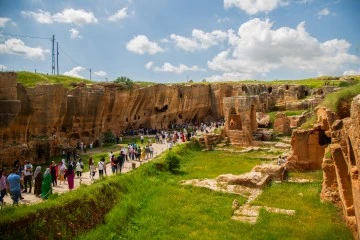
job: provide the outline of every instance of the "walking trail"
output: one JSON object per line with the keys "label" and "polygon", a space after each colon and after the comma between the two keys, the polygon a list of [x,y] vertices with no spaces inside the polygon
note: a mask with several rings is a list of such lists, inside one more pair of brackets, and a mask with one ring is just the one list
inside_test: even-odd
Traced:
{"label": "walking trail", "polygon": [[[95,179],[99,179],[99,174],[97,170],[96,173],[92,180],[90,177],[90,172],[83,172],[81,179],[75,176],[74,183],[74,189],[78,188],[81,184],[85,184],[89,185],[93,183]],[[32,204],[45,201],[40,197],[35,196],[33,192],[35,188],[32,188],[32,193],[22,193],[22,197],[25,199],[19,201],[20,204]],[[136,168],[143,164],[144,164],[152,160],[153,158],[140,162],[131,160],[125,161],[124,165],[122,169],[122,173],[127,173],[133,169],[133,164],[135,164]],[[69,191],[67,181],[61,185],[59,185],[59,179],[58,181],[58,185],[52,187],[54,193],[62,194]],[[167,149],[167,144],[161,144],[153,143],[152,145],[154,149],[154,158],[159,155]],[[12,200],[9,193],[4,198],[5,204],[12,204]],[[108,176],[112,175],[111,165],[112,164],[108,163],[106,167],[106,172]],[[109,156],[107,157],[105,162],[109,162]],[[87,164],[87,160],[83,159],[85,164]],[[97,161],[95,165],[97,168]]]}

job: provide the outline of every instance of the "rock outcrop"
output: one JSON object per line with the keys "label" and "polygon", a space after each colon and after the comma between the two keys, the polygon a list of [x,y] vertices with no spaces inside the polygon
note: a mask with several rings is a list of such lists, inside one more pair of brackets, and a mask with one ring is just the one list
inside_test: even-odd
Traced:
{"label": "rock outcrop", "polygon": [[345,118],[323,107],[316,108],[317,122],[312,129],[304,130],[297,130],[293,132],[291,141],[293,153],[289,158],[287,164],[287,168],[291,170],[303,170],[318,169],[322,168],[323,172],[323,181],[321,195],[321,199],[325,201],[330,201],[342,208],[347,223],[354,232],[355,239],[360,239],[360,185],[359,180],[360,158],[360,94],[352,100],[351,109],[345,109],[343,110],[350,113],[350,117]]}
{"label": "rock outcrop", "polygon": [[278,112],[275,117],[274,124],[274,131],[282,134],[287,135],[291,133],[290,122],[289,118],[287,117],[285,113],[281,112]]}
{"label": "rock outcrop", "polygon": [[167,85],[162,84],[146,87],[135,86],[131,90],[122,84],[105,83],[91,84],[73,84],[73,89],[68,89],[61,85],[40,85],[30,88],[26,88],[16,80],[16,73],[0,73],[0,156],[1,160],[0,167],[9,168],[16,159],[22,160],[29,159],[34,163],[44,163],[49,157],[60,153],[63,148],[74,147],[81,142],[87,145],[91,143],[95,145],[102,141],[102,137],[105,132],[111,132],[117,135],[128,129],[147,128],[165,129],[175,123],[197,122],[215,120],[224,117],[223,97],[256,95],[260,102],[253,111],[264,112],[285,101],[297,100],[309,94],[309,89],[305,87],[296,85],[276,86],[267,86],[263,84],[249,84]]}
{"label": "rock outcrop", "polygon": [[360,95],[359,95],[353,99],[350,112],[352,114],[347,118],[338,120],[334,114],[324,114],[325,111],[320,112],[319,117],[323,124],[330,126],[327,135],[330,135],[332,140],[329,146],[329,151],[331,154],[331,158],[324,158],[323,165],[324,178],[323,187],[321,194],[322,199],[334,202],[341,206],[347,223],[353,231],[356,239],[360,239],[360,184],[359,180],[360,158]]}

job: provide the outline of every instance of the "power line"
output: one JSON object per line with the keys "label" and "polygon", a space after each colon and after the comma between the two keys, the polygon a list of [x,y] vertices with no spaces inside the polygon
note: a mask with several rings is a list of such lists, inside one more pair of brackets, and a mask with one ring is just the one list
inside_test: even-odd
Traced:
{"label": "power line", "polygon": [[49,38],[40,37],[32,36],[20,35],[12,34],[4,33],[0,33],[1,35],[8,36],[18,37],[29,38],[38,39],[51,40],[51,38],[47,37]]}
{"label": "power line", "polygon": [[77,65],[80,66],[84,66],[80,64],[75,60],[61,48],[60,44],[59,47],[59,49],[72,61]]}

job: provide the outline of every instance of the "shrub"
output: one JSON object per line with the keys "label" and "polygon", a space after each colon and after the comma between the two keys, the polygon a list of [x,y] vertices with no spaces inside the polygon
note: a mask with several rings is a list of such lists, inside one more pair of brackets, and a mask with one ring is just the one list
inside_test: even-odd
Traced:
{"label": "shrub", "polygon": [[104,135],[104,142],[107,143],[112,143],[116,142],[116,137],[112,132],[108,131],[109,132],[105,132]]}
{"label": "shrub", "polygon": [[177,154],[171,151],[169,152],[168,152],[165,158],[165,166],[168,171],[173,172],[180,170],[180,163],[181,157]]}

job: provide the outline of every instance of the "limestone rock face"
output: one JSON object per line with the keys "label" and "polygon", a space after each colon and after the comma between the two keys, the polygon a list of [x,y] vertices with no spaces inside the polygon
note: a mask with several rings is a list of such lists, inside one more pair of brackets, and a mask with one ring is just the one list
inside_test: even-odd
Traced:
{"label": "limestone rock face", "polygon": [[290,121],[288,117],[287,117],[285,113],[279,112],[276,115],[274,122],[274,131],[280,133],[287,135],[291,133],[290,125]]}
{"label": "limestone rock face", "polygon": [[288,158],[287,167],[291,170],[305,170],[320,169],[324,155],[326,145],[327,147],[326,143],[320,144],[324,131],[317,127],[317,128],[306,130],[299,129],[294,131],[292,134],[291,143],[293,154]]}
{"label": "limestone rock face", "polygon": [[[333,202],[342,208],[344,216],[349,227],[353,230],[355,239],[360,239],[360,186],[359,179],[360,157],[360,94],[352,100],[351,109],[342,109],[350,113],[350,117],[344,118],[329,110],[321,107],[316,109],[317,117],[318,115],[317,123],[312,129],[306,130],[297,130],[293,132],[291,141],[293,153],[288,159],[287,166],[290,169],[302,170],[322,168],[324,178],[322,186],[321,196],[322,200]],[[325,148],[327,153],[324,158]]]}
{"label": "limestone rock face", "polygon": [[[84,83],[77,84],[71,89],[67,89],[60,85],[41,85],[31,88],[26,88],[16,81],[16,73],[0,73],[0,167],[9,168],[16,159],[22,160],[27,159],[35,163],[43,163],[55,154],[59,154],[62,149],[68,147],[73,147],[82,142],[87,145],[91,143],[95,145],[102,141],[103,133],[110,131],[114,134],[119,134],[128,129],[147,128],[167,129],[170,125],[191,122],[211,121],[224,117],[224,97],[257,95],[259,104],[254,105],[253,112],[260,111],[265,112],[286,98],[296,99],[305,94],[306,88],[302,88],[295,85],[288,85],[286,90],[283,86],[267,86],[263,84],[255,84],[249,85],[241,84],[177,85],[168,85],[160,84],[148,87],[140,87],[135,85],[132,89],[127,89],[123,84],[101,83],[88,85]],[[247,141],[251,142],[251,135],[247,134],[240,136]],[[252,131],[257,126],[251,125]]]}

